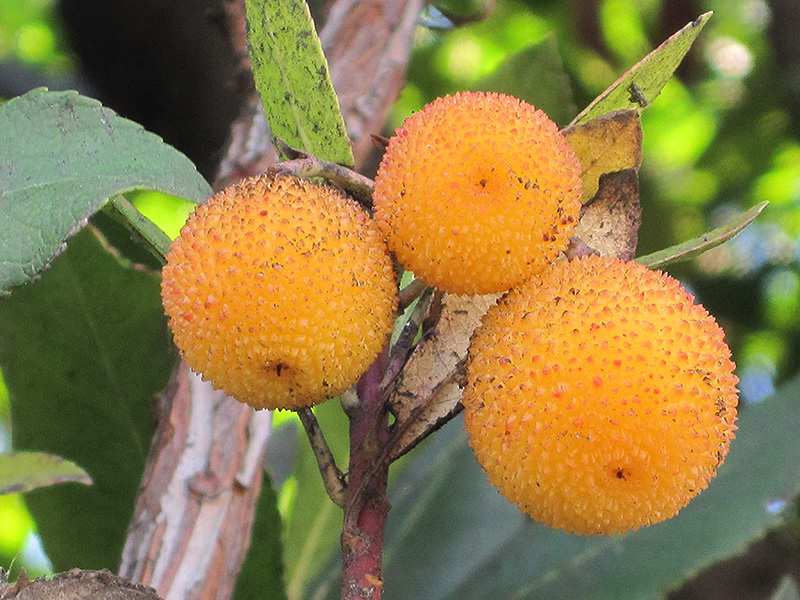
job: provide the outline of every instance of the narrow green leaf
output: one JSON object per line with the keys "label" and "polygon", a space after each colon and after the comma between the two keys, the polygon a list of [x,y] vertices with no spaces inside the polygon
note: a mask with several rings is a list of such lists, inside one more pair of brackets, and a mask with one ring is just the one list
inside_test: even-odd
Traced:
{"label": "narrow green leaf", "polygon": [[710,231],[703,235],[674,246],[637,258],[637,261],[651,268],[662,268],[669,264],[692,259],[715,247],[720,245],[729,240],[751,223],[764,209],[768,204],[767,200],[752,207],[727,223]]}
{"label": "narrow green leaf", "polygon": [[91,484],[92,480],[86,472],[75,464],[57,456],[40,452],[13,452],[0,455],[0,495],[27,491],[60,483],[71,482],[86,484]]}
{"label": "narrow green leaf", "polygon": [[501,92],[520,98],[542,110],[559,125],[567,123],[576,110],[569,78],[566,72],[553,35],[550,35],[540,42],[524,49],[508,57],[489,75],[481,80],[474,86],[474,90]]}
{"label": "narrow green leaf", "polygon": [[38,280],[14,290],[8,297],[0,299],[0,365],[8,388],[11,405],[12,441],[14,449],[52,453],[81,465],[95,482],[90,486],[57,486],[35,490],[25,495],[47,553],[58,572],[75,567],[116,569],[153,433],[152,399],[165,386],[176,357],[160,301],[158,275],[121,261],[99,240],[92,228],[86,228],[71,239],[67,249]]}
{"label": "narrow green leaf", "polygon": [[[796,401],[800,394],[800,377],[780,389],[772,398],[743,408],[729,456],[712,483],[673,519],[623,535],[589,537],[572,535],[540,525],[522,514],[495,491],[474,458],[460,419],[449,424],[408,457],[410,464],[390,488],[391,512],[387,531],[384,598],[388,600],[416,597],[437,600],[609,599],[643,600],[659,598],[705,566],[742,552],[747,544],[762,537],[768,529],[782,522],[774,507],[789,505],[800,487],[800,445],[797,441],[800,419]],[[326,578],[321,577],[304,598],[337,598],[335,564],[330,564]]]}
{"label": "narrow green leaf", "polygon": [[643,108],[654,101],[671,77],[678,66],[713,13],[706,12],[674,34],[624,74],[585,108],[580,114],[573,119],[571,125],[585,122],[600,115],[620,109]]}
{"label": "narrow green leaf", "polygon": [[336,95],[331,81],[327,63],[307,5],[305,0],[246,0],[249,43],[255,81],[272,133],[295,147],[327,161],[352,166],[354,160]]}
{"label": "narrow green leaf", "polygon": [[85,224],[86,220],[112,196],[138,188],[148,188],[198,202],[204,201],[211,193],[209,186],[186,157],[135,123],[120,117],[96,101],[71,92],[50,92],[41,87],[0,105],[0,232],[0,292],[30,280],[63,248],[66,239]]}
{"label": "narrow green leaf", "polygon": [[165,258],[170,248],[171,240],[163,230],[137,210],[135,206],[123,196],[116,196],[109,202],[109,216],[128,230],[131,236],[155,258],[161,265],[165,265]]}

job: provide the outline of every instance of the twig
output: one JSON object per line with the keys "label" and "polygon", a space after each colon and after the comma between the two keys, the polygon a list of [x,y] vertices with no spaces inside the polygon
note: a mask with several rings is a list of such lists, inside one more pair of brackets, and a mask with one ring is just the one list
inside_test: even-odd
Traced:
{"label": "twig", "polygon": [[322,177],[343,187],[360,203],[367,208],[371,208],[374,183],[371,179],[341,165],[322,160],[312,155],[289,146],[285,141],[279,138],[274,138],[275,145],[283,155],[289,157],[290,160],[272,165],[266,171],[271,174],[290,175],[307,178],[314,177]]}
{"label": "twig", "polygon": [[443,413],[438,406],[440,396],[453,393],[453,388],[457,389],[459,394],[464,385],[466,366],[466,356],[457,363],[457,367],[443,378],[432,393],[426,403],[416,408],[409,417],[395,424],[392,439],[379,461],[390,463],[400,458],[415,447],[426,438],[440,429],[463,410],[463,404],[459,401],[454,403],[450,402],[445,397],[445,402],[450,408]]}
{"label": "twig", "polygon": [[569,240],[569,242],[565,252],[566,257],[570,260],[588,255],[597,255],[599,252],[587,244],[580,238],[576,236],[572,236]]}
{"label": "twig", "polygon": [[431,288],[423,281],[419,279],[415,279],[400,290],[398,295],[399,299],[399,303],[398,310],[401,312],[405,311],[411,304],[427,290]]}
{"label": "twig", "polygon": [[344,506],[344,501],[346,484],[344,475],[335,463],[335,459],[324,437],[323,433],[315,416],[310,408],[306,407],[295,410],[305,430],[318,464],[325,488],[332,501],[340,508]]}
{"label": "twig", "polygon": [[433,295],[433,288],[426,287],[422,292],[417,303],[408,318],[390,352],[388,363],[382,385],[386,397],[386,390],[392,388],[392,383],[404,367],[414,347],[414,342],[427,312]]}
{"label": "twig", "polygon": [[375,147],[379,149],[384,150],[389,147],[390,139],[388,137],[376,134],[371,134],[370,137],[372,140]]}
{"label": "twig", "polygon": [[352,418],[355,410],[357,409],[360,403],[355,387],[355,386],[339,395],[339,400],[343,410],[348,418]]}

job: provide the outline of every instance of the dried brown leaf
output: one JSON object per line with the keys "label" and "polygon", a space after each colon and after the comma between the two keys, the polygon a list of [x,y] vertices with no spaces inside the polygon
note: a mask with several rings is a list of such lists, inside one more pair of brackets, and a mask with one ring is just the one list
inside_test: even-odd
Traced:
{"label": "dried brown leaf", "polygon": [[483,315],[500,295],[494,294],[481,296],[467,296],[445,295],[438,323],[430,336],[419,343],[398,379],[397,384],[389,399],[396,418],[395,429],[396,433],[391,445],[390,460],[395,459],[403,454],[431,432],[440,426],[458,411],[463,383],[463,366],[472,334]]}
{"label": "dried brown leaf", "polygon": [[598,190],[594,197],[583,207],[579,224],[574,234],[589,246],[604,256],[611,256],[625,260],[634,259],[638,236],[638,230],[641,224],[641,208],[639,200],[637,172],[633,169],[626,169],[621,171],[600,175]]}
{"label": "dried brown leaf", "polygon": [[596,195],[601,175],[627,169],[638,170],[642,160],[642,130],[638,111],[634,109],[624,109],[604,114],[585,123],[568,127],[562,131],[581,162],[582,167],[583,191],[582,202],[586,203]]}

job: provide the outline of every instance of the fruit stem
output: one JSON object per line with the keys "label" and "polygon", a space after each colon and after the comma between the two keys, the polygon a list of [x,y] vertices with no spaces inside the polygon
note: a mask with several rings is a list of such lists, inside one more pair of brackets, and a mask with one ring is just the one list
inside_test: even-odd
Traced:
{"label": "fruit stem", "polygon": [[304,407],[295,410],[303,426],[318,464],[326,491],[333,502],[340,507],[344,506],[345,477],[336,464],[335,459],[325,439],[321,428],[310,407]]}
{"label": "fruit stem", "polygon": [[288,157],[288,161],[269,166],[268,173],[279,175],[293,175],[304,178],[322,177],[343,187],[361,204],[367,209],[371,208],[374,183],[371,179],[359,173],[341,165],[322,160],[312,155],[292,147],[280,138],[275,138],[275,144],[281,153]]}
{"label": "fruit stem", "polygon": [[388,463],[379,461],[390,438],[387,407],[383,399],[381,384],[387,365],[387,353],[385,349],[361,379],[357,387],[360,403],[357,409],[352,412],[350,426],[350,459],[348,484],[345,490],[343,528],[341,537],[343,561],[342,588],[342,600],[380,600],[383,586],[382,560],[386,519],[390,508],[387,497]]}
{"label": "fruit stem", "polygon": [[580,238],[576,236],[572,236],[566,249],[565,252],[566,257],[570,260],[588,255],[592,255],[599,254],[599,252],[587,244]]}

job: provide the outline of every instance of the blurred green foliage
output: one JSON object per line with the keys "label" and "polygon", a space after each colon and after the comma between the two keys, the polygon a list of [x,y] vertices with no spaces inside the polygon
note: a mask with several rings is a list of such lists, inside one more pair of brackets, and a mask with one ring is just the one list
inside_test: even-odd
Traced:
{"label": "blurred green foliage", "polygon": [[59,29],[55,16],[55,3],[51,0],[6,0],[0,4],[0,60],[17,60],[31,65],[35,65],[46,71],[55,72],[68,70],[73,68],[64,37]]}

